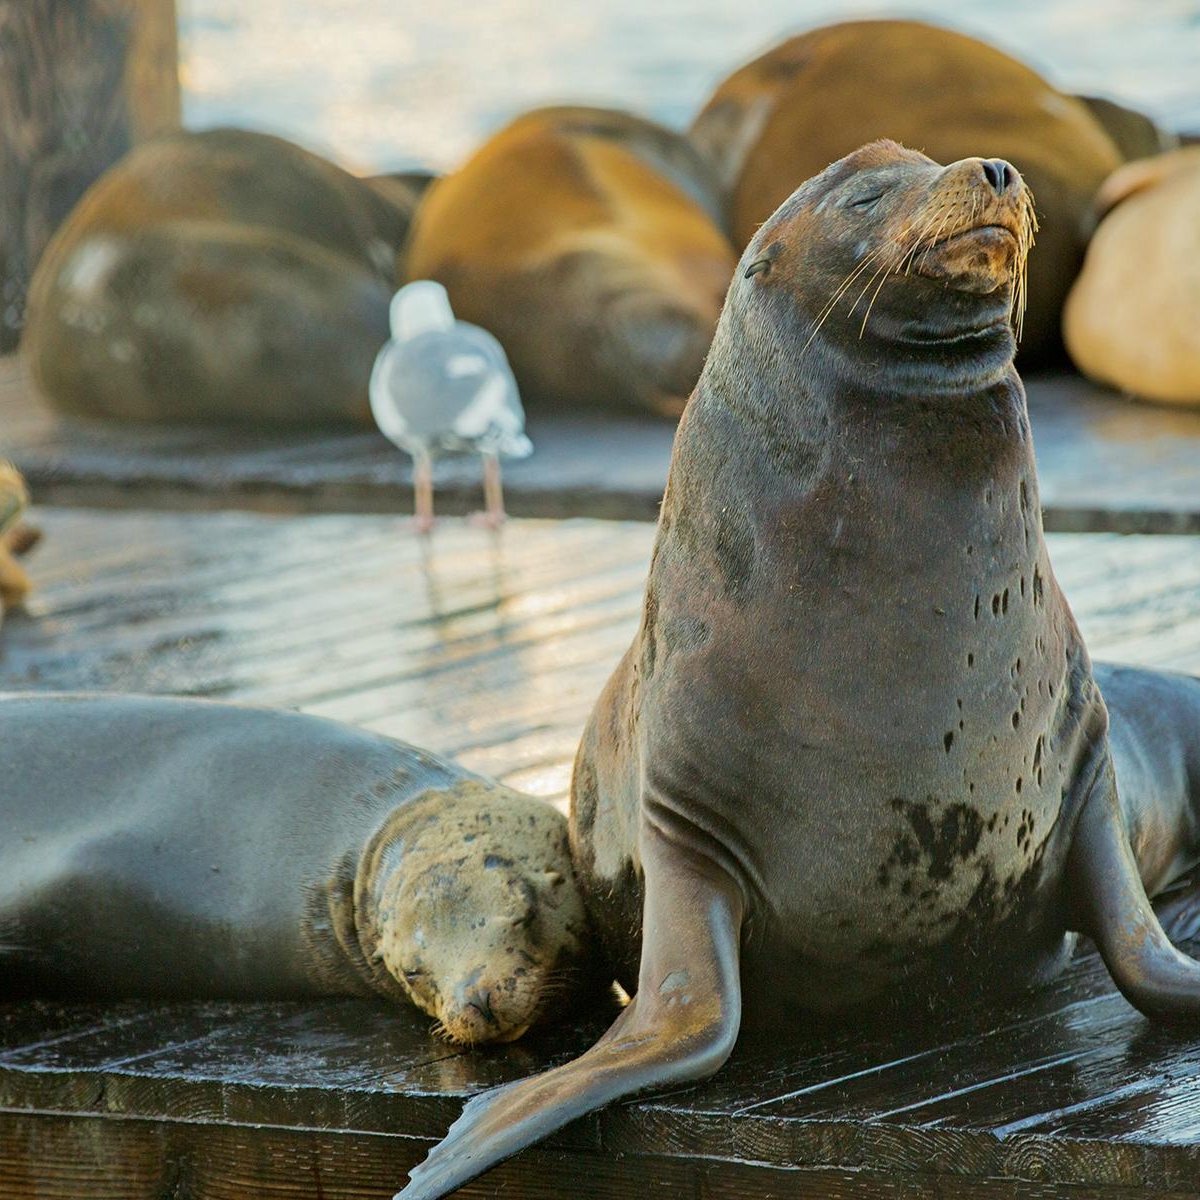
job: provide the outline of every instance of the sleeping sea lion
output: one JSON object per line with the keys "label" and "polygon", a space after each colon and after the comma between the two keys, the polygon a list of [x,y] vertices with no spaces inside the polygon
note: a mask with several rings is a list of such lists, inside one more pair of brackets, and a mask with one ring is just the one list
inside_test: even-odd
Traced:
{"label": "sleeping sea lion", "polygon": [[460,1044],[512,1040],[582,991],[589,976],[591,937],[568,851],[566,819],[548,804],[477,777],[411,746],[318,718],[196,701],[118,696],[0,695],[0,948],[5,990],[61,995],[255,998],[347,994],[411,1001],[439,1022],[439,1031]]}
{"label": "sleeping sea lion", "polygon": [[75,415],[161,421],[323,425],[349,422],[371,425],[366,388],[375,355],[388,336],[388,304],[401,278],[398,264],[420,189],[393,180],[360,180],[318,156],[276,137],[240,129],[174,133],[138,147],[90,188],[48,247],[34,275],[22,348],[35,387],[57,407]]}
{"label": "sleeping sea lion", "polygon": [[1200,861],[1200,681],[1135,669],[1094,670],[1046,552],[1024,389],[1012,363],[1033,205],[1018,171],[1004,160],[970,158],[945,166],[890,142],[874,142],[836,163],[798,189],[756,233],[734,276],[706,368],[679,425],[637,636],[600,698],[577,755],[572,791],[571,848],[590,911],[634,999],[592,1050],[562,1067],[474,1098],[401,1195],[433,1200],[583,1113],[646,1088],[678,1086],[718,1070],[745,1023],[782,1031],[811,1011],[854,1013],[959,1005],[965,992],[998,995],[1048,978],[1069,958],[1077,931],[1091,935],[1124,995],[1153,1018],[1200,1022],[1200,966],[1169,945],[1146,899]]}
{"label": "sleeping sea lion", "polygon": [[1123,159],[1127,161],[1159,154],[1178,148],[1180,140],[1176,133],[1160,125],[1149,115],[1103,96],[1075,95],[1103,127],[1118,149]]}
{"label": "sleeping sea lion", "polygon": [[718,224],[721,199],[708,167],[682,135],[626,113],[584,106],[540,109],[520,117],[486,142],[461,168],[435,183],[424,198],[415,221],[407,259],[409,277],[434,279],[446,286],[456,315],[493,333],[502,342],[527,401],[548,406],[633,407],[676,416],[698,377],[736,255]]}
{"label": "sleeping sea lion", "polygon": [[1193,146],[1127,164],[1106,180],[1096,197],[1095,208],[1100,223],[1090,243],[1082,270],[1068,298],[1063,317],[1064,342],[1080,371],[1133,397],[1179,405],[1200,406],[1200,208],[1200,147]]}
{"label": "sleeping sea lion", "polygon": [[1082,102],[1057,90],[1028,67],[991,46],[956,32],[911,21],[842,22],[791,38],[740,69],[720,84],[690,128],[691,139],[714,163],[726,189],[735,244],[744,248],[756,229],[800,182],[869,140],[886,137],[916,147],[942,163],[979,153],[1004,157],[1017,167],[1036,196],[1041,227],[1037,252],[1029,267],[1029,298],[1021,357],[1043,356],[1059,350],[1059,319],[1064,299],[1082,260],[1087,235],[1082,225],[1094,190],[1122,160],[1116,145]]}

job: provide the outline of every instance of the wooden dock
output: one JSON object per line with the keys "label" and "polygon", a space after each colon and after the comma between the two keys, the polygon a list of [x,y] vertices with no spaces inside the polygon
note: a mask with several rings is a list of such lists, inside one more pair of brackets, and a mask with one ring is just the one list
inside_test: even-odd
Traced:
{"label": "wooden dock", "polygon": [[[13,615],[0,631],[0,689],[95,689],[184,693],[303,709],[363,724],[459,756],[467,765],[557,801],[565,795],[571,756],[588,709],[634,629],[654,530],[641,522],[515,521],[498,537],[450,520],[426,546],[392,516],[280,516],[47,510],[35,514],[48,538],[31,565],[40,587],[28,615]],[[1125,1200],[1200,1196],[1200,1037],[1150,1026],[1117,995],[1095,956],[1084,956],[1054,985],[1001,1009],[967,1007],[897,1031],[802,1022],[795,1035],[741,1043],[726,1068],[704,1085],[617,1106],[580,1122],[465,1189],[464,1196],[617,1198],[658,1186],[700,1200],[779,1196],[835,1200]],[[602,1012],[506,1048],[468,1054],[434,1039],[418,1013],[349,999],[315,1004],[0,1004],[0,1199],[201,1200],[389,1197],[474,1092],[562,1060],[590,1044],[608,1018]],[[1095,656],[1200,672],[1200,538],[1062,535],[1050,539],[1057,571]]]}
{"label": "wooden dock", "polygon": [[[411,477],[407,460],[379,435],[367,432],[287,432],[244,429],[160,428],[61,420],[46,409],[27,389],[16,358],[0,359],[0,452],[16,460],[42,503],[156,507],[166,509],[231,508],[300,512],[408,512],[411,505]],[[1047,529],[1144,533],[1200,532],[1200,413],[1130,402],[1069,372],[1026,378]],[[673,433],[671,422],[613,414],[534,414],[528,420],[536,454],[505,468],[507,501],[513,515],[655,520],[665,481]],[[437,464],[439,511],[462,514],[481,505],[479,462],[450,460]]]}

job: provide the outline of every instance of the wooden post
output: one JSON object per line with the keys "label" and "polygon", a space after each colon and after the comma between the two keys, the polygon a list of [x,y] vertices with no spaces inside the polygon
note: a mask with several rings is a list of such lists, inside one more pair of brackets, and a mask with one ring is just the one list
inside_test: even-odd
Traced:
{"label": "wooden post", "polygon": [[136,142],[180,124],[180,104],[175,0],[0,0],[0,352],[13,350],[19,337],[30,276],[47,241],[89,185]]}

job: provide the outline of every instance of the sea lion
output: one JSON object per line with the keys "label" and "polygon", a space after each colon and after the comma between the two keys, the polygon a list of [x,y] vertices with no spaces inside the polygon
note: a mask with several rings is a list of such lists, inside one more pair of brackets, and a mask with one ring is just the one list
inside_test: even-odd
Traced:
{"label": "sea lion", "polygon": [[1123,159],[1127,161],[1164,153],[1178,148],[1180,141],[1178,134],[1161,126],[1149,115],[1104,96],[1076,95],[1077,99],[1087,106],[1092,115],[1104,128],[1117,147]]}
{"label": "sea lion", "polygon": [[967,159],[945,166],[886,141],[856,151],[805,184],[764,223],[739,263],[703,374],[679,425],[637,636],[600,698],[580,745],[572,785],[571,848],[590,911],[635,997],[596,1046],[568,1065],[474,1098],[401,1195],[432,1200],[570,1120],[626,1094],[707,1077],[727,1059],[743,1022],[782,1032],[810,1010],[853,1012],[959,1005],[965,992],[995,995],[1050,977],[1069,957],[1077,930],[1093,936],[1116,982],[1136,1006],[1155,1017],[1200,1021],[1200,967],[1167,943],[1146,898],[1200,860],[1200,681],[1128,668],[1095,673],[1046,552],[1024,390],[1012,363],[1025,253],[1032,235],[1032,202],[1018,172],[1004,160]]}
{"label": "sea lion", "polygon": [[1082,102],[1060,92],[1025,65],[977,39],[917,22],[884,20],[838,23],[790,38],[721,82],[690,128],[690,138],[714,163],[727,193],[735,244],[742,249],[758,227],[800,182],[870,139],[885,137],[919,148],[941,163],[983,152],[1013,161],[1037,198],[1041,234],[1029,271],[1029,298],[1022,348],[1023,360],[1059,352],[1059,319],[1066,294],[1082,260],[1086,239],[1083,223],[1094,190],[1122,160],[1116,145]]}
{"label": "sea lion", "polygon": [[1082,270],[1071,291],[1063,315],[1064,342],[1079,370],[1134,397],[1172,404],[1200,406],[1200,225],[1200,147],[1194,146],[1130,163],[1113,174],[1096,194],[1095,209],[1100,222],[1089,246]]}
{"label": "sea lion", "polygon": [[167,135],[133,150],[91,188],[49,245],[34,276],[22,349],[35,387],[54,405],[70,414],[144,420],[318,425],[349,422],[371,425],[366,387],[375,355],[388,336],[388,304],[401,276],[398,264],[419,190],[392,180],[360,180],[318,156],[278,137],[241,130],[220,129]]}
{"label": "sea lion", "polygon": [[119,696],[0,696],[0,808],[5,836],[0,846],[0,949],[5,989],[45,994],[255,998],[347,994],[413,1001],[457,1043],[509,1041],[565,1005],[582,988],[591,945],[586,917],[570,860],[565,817],[542,801],[513,792],[403,743],[313,717],[197,701]]}
{"label": "sea lion", "polygon": [[434,184],[423,199],[414,224],[407,260],[408,275],[443,283],[458,317],[491,331],[504,345],[525,397],[535,405],[634,407],[677,416],[698,376],[736,255],[719,226],[719,191],[704,161],[681,135],[627,113],[581,106],[540,109],[522,116],[491,138],[459,169]]}
{"label": "sea lion", "polygon": [[2,624],[5,610],[22,604],[32,588],[32,580],[15,558],[28,552],[40,539],[40,532],[22,523],[21,518],[28,505],[29,497],[23,478],[13,465],[0,459],[0,624]]}

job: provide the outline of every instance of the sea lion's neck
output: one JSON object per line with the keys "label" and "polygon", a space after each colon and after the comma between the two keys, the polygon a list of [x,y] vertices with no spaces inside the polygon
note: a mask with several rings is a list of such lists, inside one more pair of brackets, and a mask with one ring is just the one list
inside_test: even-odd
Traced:
{"label": "sea lion's neck", "polygon": [[[934,482],[939,473],[959,487],[972,478],[1001,484],[1034,477],[1033,455],[1024,390],[1011,360],[998,372],[989,370],[967,384],[960,382],[966,368],[955,362],[942,376],[927,372],[927,386],[916,388],[897,382],[891,362],[881,362],[876,370],[867,362],[847,363],[814,345],[816,353],[795,355],[785,348],[743,344],[751,328],[715,343],[680,439],[679,453],[690,457],[723,454],[736,458],[739,470],[749,475],[779,474],[780,480],[760,479],[752,494],[768,496],[812,489],[831,471],[851,470],[865,484],[874,473],[912,470]],[[703,426],[701,436],[688,436],[687,425]]]}

